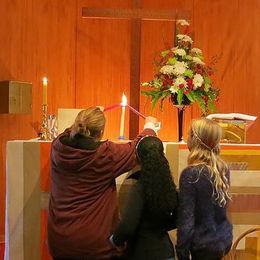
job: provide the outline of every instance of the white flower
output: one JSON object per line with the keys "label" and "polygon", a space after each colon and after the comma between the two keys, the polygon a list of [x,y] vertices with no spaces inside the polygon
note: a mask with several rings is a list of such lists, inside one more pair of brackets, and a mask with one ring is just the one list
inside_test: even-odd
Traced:
{"label": "white flower", "polygon": [[198,48],[192,48],[191,51],[191,53],[200,54],[202,54],[202,51]]}
{"label": "white flower", "polygon": [[171,94],[172,93],[177,93],[178,89],[179,89],[177,85],[174,85],[170,87]]}
{"label": "white flower", "polygon": [[201,87],[204,81],[203,77],[199,74],[195,74],[194,79],[193,77],[193,81],[194,89],[198,89],[196,88]]}
{"label": "white flower", "polygon": [[179,75],[183,74],[186,70],[187,66],[188,66],[187,63],[178,61],[174,64],[174,68],[173,72],[175,75]]}
{"label": "white flower", "polygon": [[197,57],[193,57],[193,62],[197,64],[204,65],[206,64],[201,60],[201,59]]}
{"label": "white flower", "polygon": [[189,26],[190,24],[185,20],[177,20],[177,24],[180,24],[182,26]]}
{"label": "white flower", "polygon": [[187,82],[185,81],[184,77],[180,76],[178,78],[177,76],[175,83],[174,81],[174,85],[170,87],[170,91],[173,93],[176,93],[179,89],[179,85],[183,84],[183,87],[186,87],[187,86]]}
{"label": "white flower", "polygon": [[188,42],[192,44],[193,42],[193,40],[187,35],[182,34],[178,34],[177,36],[178,40],[185,41],[183,42]]}
{"label": "white flower", "polygon": [[177,34],[176,38],[177,37],[180,41],[181,40],[187,35],[181,34]]}
{"label": "white flower", "polygon": [[181,56],[185,56],[186,55],[186,51],[184,49],[180,49],[176,48],[176,49],[172,51],[177,55]]}
{"label": "white flower", "polygon": [[161,67],[160,71],[163,75],[164,74],[170,75],[174,73],[174,66],[170,65],[163,65],[165,66]]}
{"label": "white flower", "polygon": [[185,77],[179,76],[181,77],[177,77],[175,83],[173,84],[178,86],[182,84],[185,86],[187,85],[187,83],[184,78]]}

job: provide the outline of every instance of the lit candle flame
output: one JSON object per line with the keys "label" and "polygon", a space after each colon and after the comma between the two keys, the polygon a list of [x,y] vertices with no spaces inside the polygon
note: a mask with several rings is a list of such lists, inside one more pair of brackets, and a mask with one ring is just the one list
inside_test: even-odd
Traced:
{"label": "lit candle flame", "polygon": [[43,104],[45,104],[46,106],[47,102],[47,91],[48,81],[47,77],[43,77],[42,79],[43,93]]}
{"label": "lit candle flame", "polygon": [[122,106],[124,107],[127,106],[127,98],[123,92],[122,98],[121,105]]}
{"label": "lit candle flame", "polygon": [[48,84],[48,80],[47,77],[43,77],[42,81],[43,85],[47,85]]}

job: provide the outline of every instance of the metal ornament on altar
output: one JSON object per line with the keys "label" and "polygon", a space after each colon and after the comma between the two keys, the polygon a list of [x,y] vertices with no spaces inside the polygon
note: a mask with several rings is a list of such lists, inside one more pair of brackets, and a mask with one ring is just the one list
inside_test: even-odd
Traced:
{"label": "metal ornament on altar", "polygon": [[50,140],[54,140],[57,136],[58,134],[57,119],[55,115],[49,115],[48,118],[47,122],[47,126],[49,134],[49,136]]}
{"label": "metal ornament on altar", "polygon": [[217,122],[221,127],[223,131],[221,142],[224,143],[235,143],[239,144],[246,143],[246,137],[247,131],[257,118],[256,116],[252,116],[244,114],[236,113],[231,113],[227,114],[212,114],[207,116],[207,118],[211,119]]}
{"label": "metal ornament on altar", "polygon": [[222,137],[221,142],[226,143],[236,143],[240,144],[242,143],[246,143],[246,121],[242,120],[237,120],[217,119],[212,119],[215,121],[220,125],[223,130],[223,134]]}
{"label": "metal ornament on altar", "polygon": [[51,141],[55,139],[58,135],[57,119],[55,115],[48,115],[47,112],[47,104],[43,104],[42,109],[42,123],[40,131],[40,140],[47,141]]}
{"label": "metal ornament on altar", "polygon": [[47,106],[48,108],[47,104],[43,104],[42,107],[42,122],[40,131],[39,136],[40,136],[40,140],[44,140],[45,141],[50,140],[49,137],[47,125]]}

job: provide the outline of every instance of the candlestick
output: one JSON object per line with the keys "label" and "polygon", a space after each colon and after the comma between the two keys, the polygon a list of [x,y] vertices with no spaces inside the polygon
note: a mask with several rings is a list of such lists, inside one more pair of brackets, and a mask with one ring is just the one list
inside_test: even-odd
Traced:
{"label": "candlestick", "polygon": [[131,110],[136,114],[141,117],[145,119],[147,117],[135,109],[131,106],[127,104],[127,105],[129,108]]}
{"label": "candlestick", "polygon": [[106,112],[114,109],[121,106],[119,105],[121,104],[116,104],[112,105],[103,109],[105,110],[102,112]]}
{"label": "candlestick", "polygon": [[121,105],[121,117],[120,124],[119,139],[124,139],[124,133],[125,117],[125,112],[127,104],[127,99],[125,95],[123,93],[122,97],[122,101],[120,105]]}
{"label": "candlestick", "polygon": [[48,81],[47,77],[45,77],[42,79],[43,93],[43,104],[47,104],[47,91]]}
{"label": "candlestick", "polygon": [[119,139],[124,139],[124,132],[125,116],[125,106],[122,106],[121,115],[120,126]]}
{"label": "candlestick", "polygon": [[40,140],[44,140],[45,141],[50,140],[50,138],[48,126],[47,113],[47,104],[43,104],[42,107],[42,123],[40,131]]}

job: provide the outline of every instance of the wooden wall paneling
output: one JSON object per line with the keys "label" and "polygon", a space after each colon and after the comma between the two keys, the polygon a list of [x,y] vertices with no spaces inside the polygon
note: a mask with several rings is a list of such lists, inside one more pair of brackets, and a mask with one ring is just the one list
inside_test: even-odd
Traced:
{"label": "wooden wall paneling", "polygon": [[260,56],[260,47],[259,49],[260,33],[259,21],[260,13],[260,2],[250,0],[246,3],[243,1],[238,1],[237,8],[235,32],[236,36],[235,53],[235,60],[234,64],[235,74],[233,87],[234,89],[234,109],[243,113],[258,116],[258,118],[252,126],[247,132],[247,142],[259,143],[260,137],[259,133],[260,129],[260,105],[259,107],[260,95],[259,89],[260,75],[258,72],[260,68],[259,62],[257,58]]}
{"label": "wooden wall paneling", "polygon": [[232,0],[232,3],[227,4],[224,0],[209,2],[205,0],[195,0],[194,11],[194,21],[195,39],[197,47],[202,49],[207,64],[215,55],[220,55],[219,59],[215,67],[216,71],[212,77],[217,88],[220,88],[220,98],[218,106],[218,112],[223,113],[227,113],[234,112],[234,103],[232,102],[234,95],[235,74],[234,67],[235,60],[234,60],[236,40],[235,25],[235,16],[237,0]]}
{"label": "wooden wall paneling", "polygon": [[[20,1],[13,1],[12,3],[8,1],[1,1],[0,6],[0,11],[3,22],[1,23],[0,32],[2,36],[0,40],[1,49],[0,50],[0,80],[11,79],[22,79],[29,80],[23,76],[25,70],[24,66],[28,66],[27,62],[29,61],[28,56],[24,57],[21,53],[28,50],[26,44],[29,38],[29,32],[31,33],[31,28],[28,24],[27,19],[23,19],[24,15],[26,17],[28,13],[28,1],[18,2]],[[28,121],[28,116],[20,115],[19,116],[13,115],[5,115],[1,114],[0,117],[1,124],[0,145],[1,148],[0,153],[0,204],[1,208],[0,213],[0,235],[4,234],[4,222],[5,190],[5,160],[6,158],[5,153],[6,141],[9,139],[19,138],[24,130],[24,125],[26,118]],[[25,25],[28,31],[27,35]],[[27,127],[27,131],[30,132],[30,131]]]}
{"label": "wooden wall paneling", "polygon": [[[96,19],[96,18],[109,20],[110,19],[115,20],[125,19],[129,20],[130,24],[130,49],[129,58],[130,68],[129,66],[130,73],[130,77],[129,81],[130,85],[130,98],[128,95],[128,103],[132,106],[137,109],[139,108],[139,92],[140,68],[139,70],[140,64],[139,65],[140,57],[140,42],[141,22],[142,15],[141,12],[137,12],[141,15],[140,17],[136,17],[136,12],[140,6],[140,0],[131,1],[131,8],[108,8],[104,7],[98,8],[93,8],[89,6],[82,7],[82,18]],[[131,121],[131,127],[129,127],[129,139],[134,138],[138,133],[139,117],[132,113],[129,113],[129,121]]]}
{"label": "wooden wall paneling", "polygon": [[[259,12],[259,3],[256,1],[250,1],[250,3],[242,4],[242,1],[236,0],[232,0],[228,5],[225,0],[217,1],[195,0],[194,11],[194,20],[197,45],[200,45],[208,61],[214,55],[221,55],[216,67],[216,72],[214,76],[216,86],[220,88],[220,97],[217,108],[219,113],[228,113],[232,112],[243,113],[247,113],[255,115],[259,115],[259,110],[257,105],[259,97],[258,91],[256,90],[259,79],[258,73],[255,73],[259,66],[255,58],[259,54],[259,50],[257,42],[259,38],[258,34],[259,28],[257,19]],[[255,125],[248,132],[248,142],[256,143],[260,140],[257,132],[260,128],[260,124],[256,121]]]}
{"label": "wooden wall paneling", "polygon": [[4,242],[4,236],[5,222],[4,218],[5,206],[5,190],[6,192],[5,183],[5,171],[4,167],[5,151],[5,145],[3,145],[3,139],[0,139],[0,179],[0,244]]}
{"label": "wooden wall paneling", "polygon": [[[81,18],[81,11],[82,7],[90,6],[87,1],[80,1],[78,9],[79,13],[78,20],[77,43],[77,58],[76,65],[77,69],[76,88],[76,107],[79,108],[91,106],[101,105],[105,107],[113,104],[120,103],[123,92],[130,99],[130,36],[131,24],[129,20],[123,19],[111,19]],[[107,122],[104,137],[117,140],[119,136],[119,129],[121,108],[106,112]],[[100,4],[100,8],[111,7],[121,7],[121,1],[114,1],[112,6]],[[129,132],[128,130],[129,112],[127,108],[126,116],[125,133],[127,139]],[[130,7],[131,0],[129,4]]]}
{"label": "wooden wall paneling", "polygon": [[[78,2],[79,9],[79,13],[81,13],[82,9],[81,7],[99,8],[103,9],[104,8],[131,8],[132,6],[133,0],[123,0],[125,1],[119,0],[103,0],[102,2],[97,0],[77,0]],[[80,19],[81,15],[77,17]]]}
{"label": "wooden wall paneling", "polygon": [[[133,105],[134,105],[136,109],[138,105],[138,99],[136,100],[140,94],[138,84],[137,85],[138,78],[137,80],[138,73],[131,73],[130,71],[130,92],[131,99],[129,103]],[[86,9],[84,11],[84,16],[90,17],[89,19],[95,20],[98,15],[99,17],[102,12],[102,10],[106,10],[107,6],[98,7],[93,5],[93,1],[90,5],[90,1],[85,1],[84,3],[85,7],[89,7],[90,9],[92,13],[93,18],[91,18],[90,12],[90,10],[88,13]],[[133,45],[137,46],[138,44],[134,41],[132,41],[130,50],[130,70],[131,71],[137,71],[139,66],[138,61],[134,60],[138,58],[139,47],[135,48],[134,52],[133,49]],[[138,8],[144,5],[143,1],[130,1],[132,7],[137,8]],[[131,124],[131,128],[135,128],[136,122],[135,122],[137,118],[131,112],[131,119],[130,117]],[[102,16],[102,19],[105,20],[111,19],[111,17],[106,17],[108,13],[104,11],[104,16]],[[121,7],[117,5],[115,0],[115,6],[110,5],[110,8],[115,8],[116,5],[117,8]],[[154,10],[158,10],[158,14],[159,13],[163,10],[160,10],[156,9],[156,6],[150,8]],[[78,51],[78,56],[82,56],[81,50]],[[88,73],[92,74],[94,73],[90,72],[87,68],[86,73]],[[137,32],[136,27],[135,29],[130,32]],[[119,11],[118,10],[116,17],[118,18]],[[79,43],[80,45],[82,41],[80,38]],[[82,60],[87,62],[85,57]],[[93,6],[97,9],[91,9]],[[177,9],[175,8],[171,10],[175,11]],[[129,23],[133,24],[133,20]],[[79,82],[83,81],[80,78]],[[135,135],[133,134],[130,136],[132,137]],[[171,11],[168,8],[167,11]],[[95,10],[96,10],[97,14],[95,14]],[[90,53],[93,50],[89,50]],[[82,76],[85,73],[81,73]],[[136,24],[134,27],[138,26]],[[81,6],[82,4],[83,2],[81,2]],[[137,21],[134,22],[137,23]],[[135,40],[138,41],[138,39]],[[96,93],[93,94],[96,95]],[[148,9],[143,9],[146,10]],[[131,37],[130,40],[131,42]],[[133,52],[131,53],[132,50]],[[135,56],[134,58],[132,57]],[[132,76],[135,75],[137,76]]]}
{"label": "wooden wall paneling", "polygon": [[[174,46],[175,23],[170,21],[143,21],[142,24],[141,70],[141,76],[140,81],[142,82],[151,80],[155,73],[154,58],[162,50],[169,47]],[[177,141],[178,137],[177,114],[177,109],[167,100],[164,101],[163,110],[161,111],[159,102],[154,111],[151,111],[151,104],[149,99],[142,95],[140,97],[140,109],[143,114],[151,114],[159,119],[162,125],[162,127],[158,134],[160,138],[166,141]],[[179,1],[164,1],[160,4],[158,1],[144,0],[142,2],[142,8],[160,9],[185,10],[191,12],[191,17],[192,19],[193,5],[193,0]],[[189,124],[191,117],[191,109],[189,108],[185,111],[184,126],[184,139],[186,136],[186,130]],[[140,129],[143,125],[143,121],[140,126]]]}
{"label": "wooden wall paneling", "polygon": [[[66,108],[75,107],[75,64],[76,42],[76,27],[77,15],[76,2],[72,0],[68,1],[53,1],[45,0],[35,4],[35,12],[39,14],[36,17],[37,27],[37,47],[36,51],[37,67],[37,80],[41,91],[41,80],[43,76],[47,76],[49,81],[48,88],[48,107],[49,113],[57,114],[57,109],[62,107]],[[41,107],[42,100],[40,100],[40,105]]]}
{"label": "wooden wall paneling", "polygon": [[[166,45],[168,46],[173,44],[174,32],[174,22],[170,22],[148,21],[142,21],[142,33],[141,56],[141,82],[149,81],[154,77],[155,71],[154,59],[160,51],[164,49]],[[159,137],[165,140],[177,140],[177,129],[176,124],[177,120],[175,108],[172,105],[168,100],[164,100],[163,111],[160,110],[160,101],[157,105],[153,112],[151,109],[151,104],[150,100],[146,96],[140,95],[140,111],[146,115],[151,115],[157,117],[160,122],[161,122],[162,126],[161,130],[159,132]],[[140,89],[147,89],[145,86]],[[139,127],[143,127],[143,120],[141,126]]]}
{"label": "wooden wall paneling", "polygon": [[26,115],[14,115],[0,114],[1,129],[0,138],[0,204],[1,208],[0,213],[0,234],[4,234],[4,214],[5,180],[5,148],[7,140],[35,138],[41,121],[42,90],[41,79],[44,75],[49,77],[48,99],[50,113],[56,113],[58,107],[73,107],[75,102],[74,94],[75,82],[75,42],[76,8],[75,1],[52,1],[46,0],[42,1],[24,0],[20,1],[16,0],[12,1],[5,0],[0,2],[0,13],[2,20],[0,27],[0,32],[2,36],[0,39],[0,80],[7,80],[7,79],[28,81],[33,83],[32,114]]}
{"label": "wooden wall paneling", "polygon": [[152,0],[142,0],[142,6],[143,8],[160,9],[173,9],[188,10],[192,11],[193,7],[193,4],[194,0],[173,0],[175,1],[169,0],[160,1]]}

